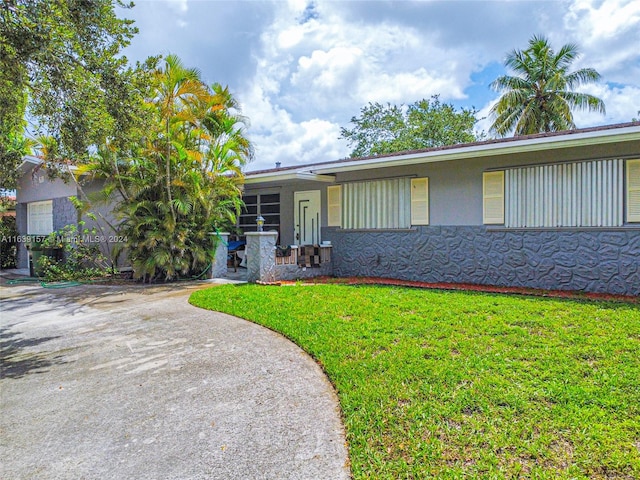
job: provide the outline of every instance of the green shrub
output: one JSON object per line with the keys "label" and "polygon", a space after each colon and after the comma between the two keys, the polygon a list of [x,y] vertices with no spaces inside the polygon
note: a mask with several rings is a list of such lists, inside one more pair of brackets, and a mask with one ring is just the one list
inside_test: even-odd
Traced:
{"label": "green shrub", "polygon": [[16,218],[13,216],[4,216],[0,218],[0,268],[15,268],[17,261],[17,235]]}
{"label": "green shrub", "polygon": [[[78,225],[71,224],[58,231],[54,232],[47,237],[41,245],[45,253],[38,261],[38,266],[42,276],[46,281],[88,280],[107,276],[115,272],[102,252],[99,243],[91,240],[99,238],[95,228],[90,229],[84,228],[85,222],[80,221]],[[61,258],[56,258],[58,251],[62,253]]]}

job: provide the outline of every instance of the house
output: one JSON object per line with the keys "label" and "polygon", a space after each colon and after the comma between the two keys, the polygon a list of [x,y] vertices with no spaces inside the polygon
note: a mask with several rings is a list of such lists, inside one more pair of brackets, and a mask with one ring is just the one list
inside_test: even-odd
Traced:
{"label": "house", "polygon": [[265,230],[277,229],[280,245],[304,245],[331,242],[333,276],[374,276],[426,282],[448,282],[640,295],[640,121],[624,124],[524,136],[365,158],[349,159],[246,173],[244,197],[246,207],[240,219],[240,227],[246,231],[254,230],[258,214],[265,218]]}
{"label": "house", "polygon": [[[245,203],[238,225],[245,233],[257,230],[256,218],[264,218],[264,229],[277,231],[272,240],[282,246],[327,245],[317,251],[291,249],[297,257],[275,258],[273,263],[294,278],[329,272],[336,276],[374,276],[426,282],[446,282],[640,295],[640,122],[630,123],[493,140],[365,158],[347,159],[256,171],[246,173],[243,199]],[[69,197],[79,195],[77,184],[47,179],[45,172],[37,170],[38,158],[26,157],[17,196],[17,221],[19,234],[47,234],[79,219]],[[28,266],[26,251],[21,248],[18,261],[22,268]],[[327,261],[331,268],[306,269]],[[84,185],[85,190],[98,189],[99,184]],[[260,251],[276,253],[272,247]]]}
{"label": "house", "polygon": [[[34,156],[25,156],[22,163],[19,167],[20,173],[16,195],[16,225],[19,239],[23,240],[30,235],[44,236],[61,229],[68,225],[78,225],[81,220],[85,222],[85,226],[90,229],[95,226],[105,227],[105,222],[99,220],[95,221],[88,217],[80,214],[72,202],[71,197],[83,198],[80,189],[87,193],[95,192],[101,188],[101,182],[92,182],[81,187],[77,182],[66,180],[60,178],[50,179],[41,159]],[[29,268],[28,254],[25,241],[19,241],[17,255],[17,268]],[[109,233],[114,234],[106,230],[99,230],[100,234],[84,240],[99,242],[103,250],[113,247],[114,242],[109,241]],[[113,220],[109,206],[102,206],[99,211],[108,220]],[[78,239],[68,239],[74,241]]]}

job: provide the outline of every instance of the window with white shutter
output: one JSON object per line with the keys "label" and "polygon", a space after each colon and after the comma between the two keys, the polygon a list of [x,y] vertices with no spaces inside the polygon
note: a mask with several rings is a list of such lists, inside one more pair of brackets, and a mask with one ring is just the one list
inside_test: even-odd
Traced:
{"label": "window with white shutter", "polygon": [[429,225],[429,179],[426,177],[422,178],[411,178],[411,225]]}
{"label": "window with white shutter", "polygon": [[483,224],[504,224],[504,171],[497,171],[493,172],[483,172]]}
{"label": "window with white shutter", "polygon": [[328,186],[327,189],[328,222],[328,226],[338,227],[342,227],[342,189],[341,185],[336,185],[334,186]]}

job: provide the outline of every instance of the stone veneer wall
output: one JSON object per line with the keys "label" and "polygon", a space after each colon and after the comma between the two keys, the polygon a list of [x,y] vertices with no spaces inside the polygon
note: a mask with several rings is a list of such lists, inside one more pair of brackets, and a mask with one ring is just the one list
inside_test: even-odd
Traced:
{"label": "stone veneer wall", "polygon": [[331,240],[333,247],[332,259],[334,275],[338,277],[355,276],[373,276],[427,282],[471,283],[476,284],[636,295],[640,295],[640,228],[602,229],[514,230],[493,229],[482,226],[426,226],[398,231],[350,231],[333,228],[323,228],[323,239]]}
{"label": "stone veneer wall", "polygon": [[333,276],[333,267],[332,262],[326,262],[317,267],[301,267],[297,265],[276,265],[274,272],[276,280],[289,281],[293,281],[301,279],[308,279],[320,276]]}
{"label": "stone veneer wall", "polygon": [[67,196],[52,199],[53,223],[53,227],[54,231],[58,231],[68,225],[78,223],[78,212]]}

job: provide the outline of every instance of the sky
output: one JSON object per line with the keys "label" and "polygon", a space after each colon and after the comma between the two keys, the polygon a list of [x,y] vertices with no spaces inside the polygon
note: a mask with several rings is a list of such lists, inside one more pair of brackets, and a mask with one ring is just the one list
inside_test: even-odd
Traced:
{"label": "sky", "polygon": [[346,158],[352,149],[340,135],[340,130],[370,102],[407,104],[439,94],[441,102],[478,110],[477,132],[489,130],[488,111],[500,95],[488,87],[496,77],[509,73],[502,64],[507,54],[514,49],[525,49],[532,35],[545,35],[557,51],[563,44],[576,43],[582,55],[573,63],[573,68],[594,67],[602,76],[600,83],[583,86],[581,92],[593,94],[605,101],[606,115],[576,111],[573,118],[578,128],[627,122],[640,115],[640,0],[522,0],[500,1],[476,0],[393,1],[227,0],[137,0],[134,9],[117,11],[121,17],[134,19],[139,32],[123,53],[133,62],[154,55],[177,54],[186,66],[200,69],[205,82],[227,84],[250,121],[247,133],[257,152],[247,171],[272,168],[280,161],[283,167]]}

